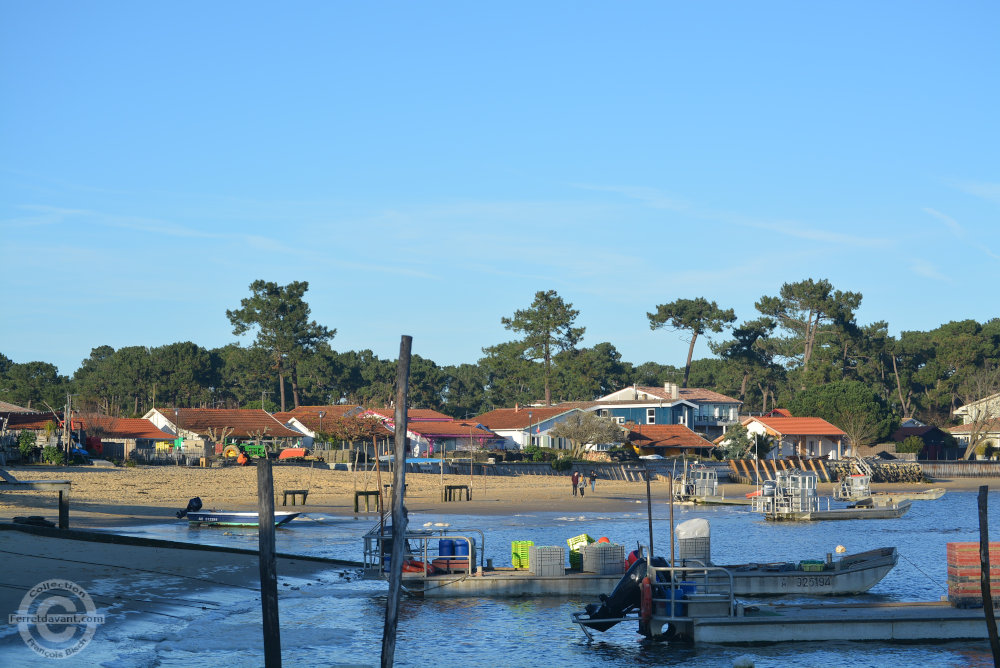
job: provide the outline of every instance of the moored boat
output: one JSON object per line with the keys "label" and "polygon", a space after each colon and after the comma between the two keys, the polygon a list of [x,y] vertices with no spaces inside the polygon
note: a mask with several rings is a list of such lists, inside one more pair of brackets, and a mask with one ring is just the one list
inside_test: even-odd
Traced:
{"label": "moored boat", "polygon": [[[230,527],[258,527],[260,523],[259,513],[255,511],[236,511],[206,510],[202,511],[187,512],[187,519],[191,525],[221,526]],[[275,511],[274,516],[275,526],[280,526],[288,523],[301,514],[296,512]]]}

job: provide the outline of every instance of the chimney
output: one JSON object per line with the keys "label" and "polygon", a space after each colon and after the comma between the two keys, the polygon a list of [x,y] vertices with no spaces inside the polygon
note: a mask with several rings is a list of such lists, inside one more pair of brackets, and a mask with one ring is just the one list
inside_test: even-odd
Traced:
{"label": "chimney", "polygon": [[671,398],[674,399],[678,399],[679,397],[679,387],[675,382],[671,387]]}
{"label": "chimney", "polygon": [[517,403],[515,403],[515,413],[519,411],[519,404]]}

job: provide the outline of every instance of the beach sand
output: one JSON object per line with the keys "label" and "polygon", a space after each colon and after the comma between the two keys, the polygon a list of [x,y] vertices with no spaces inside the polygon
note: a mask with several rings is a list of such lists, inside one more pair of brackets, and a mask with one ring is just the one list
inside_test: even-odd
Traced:
{"label": "beach sand", "polygon": [[[257,475],[255,467],[197,468],[162,466],[126,468],[67,467],[58,469],[16,468],[9,471],[20,480],[70,480],[70,524],[71,528],[108,527],[172,518],[193,497],[201,497],[205,508],[244,510],[256,509]],[[641,482],[598,480],[595,493],[587,486],[584,498],[573,496],[568,475],[542,476],[470,476],[407,473],[406,506],[410,512],[445,512],[467,514],[503,514],[527,511],[581,511],[622,512],[646,501],[646,485]],[[294,508],[306,512],[354,515],[354,490],[377,490],[379,486],[376,473],[340,471],[299,466],[278,465],[273,470],[276,507],[281,507],[283,489],[309,489],[307,505]],[[0,492],[0,523],[16,516],[40,515],[57,522],[57,495],[52,492]],[[1000,486],[1000,480],[968,478],[917,484],[873,484],[873,491],[920,490],[938,486],[950,490],[976,490],[982,485]],[[441,502],[442,485],[472,485],[472,501]],[[669,483],[664,477],[650,482],[650,496],[657,502],[669,499]],[[744,485],[720,484],[720,492],[729,497],[742,496],[756,488]],[[834,484],[820,482],[819,495],[831,495]],[[381,484],[391,483],[391,474],[382,471]],[[391,503],[389,495],[385,497],[386,508]]]}

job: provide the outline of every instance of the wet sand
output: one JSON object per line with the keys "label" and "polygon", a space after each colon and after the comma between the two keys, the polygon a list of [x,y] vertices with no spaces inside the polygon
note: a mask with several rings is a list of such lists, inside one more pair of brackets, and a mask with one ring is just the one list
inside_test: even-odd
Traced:
{"label": "wet sand", "polygon": [[[199,468],[151,466],[130,468],[65,467],[60,469],[16,468],[9,471],[20,480],[68,480],[73,484],[70,496],[70,527],[109,527],[171,518],[195,496],[200,497],[206,508],[245,510],[256,508],[257,476],[255,467]],[[504,514],[527,511],[588,511],[617,512],[631,510],[646,500],[646,484],[639,482],[599,480],[593,493],[587,485],[585,497],[572,496],[569,476],[474,476],[407,473],[406,506],[412,512],[446,512],[468,514]],[[276,505],[281,506],[283,489],[309,489],[306,506],[295,506],[305,512],[354,515],[354,490],[379,490],[378,479],[374,472],[337,471],[299,466],[275,466],[273,470]],[[0,522],[10,521],[14,516],[38,515],[57,521],[57,495],[52,492],[0,492]],[[951,490],[977,491],[981,484],[1000,489],[1000,479],[967,478],[915,484],[875,484],[872,491],[920,490],[938,486]],[[441,485],[471,485],[472,501],[441,501]],[[663,477],[650,483],[650,495],[656,502],[669,499],[669,483]],[[756,488],[746,485],[720,484],[720,492],[729,497],[742,496]],[[820,483],[819,495],[831,495],[834,484]],[[381,482],[388,485],[392,477],[382,471]]]}

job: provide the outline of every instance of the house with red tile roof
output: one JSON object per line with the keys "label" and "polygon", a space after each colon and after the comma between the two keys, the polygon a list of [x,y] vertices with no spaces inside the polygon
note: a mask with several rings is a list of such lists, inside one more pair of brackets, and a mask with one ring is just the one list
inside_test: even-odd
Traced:
{"label": "house with red tile roof", "polygon": [[[785,456],[828,457],[838,459],[851,454],[851,449],[847,444],[845,432],[823,419],[812,417],[777,417],[751,416],[741,421],[751,436],[755,434],[765,434],[774,438],[774,446],[768,454],[768,458],[775,459]],[[715,439],[716,443],[725,442],[725,436]]]}
{"label": "house with red tile roof", "polygon": [[106,459],[128,459],[137,448],[154,448],[157,442],[173,442],[175,438],[173,434],[159,429],[150,420],[141,418],[121,418],[106,416],[87,415],[71,418],[70,423],[71,431],[81,437],[88,450]]}
{"label": "house with red tile roof", "polygon": [[[434,456],[458,450],[501,448],[503,438],[475,420],[456,420],[436,411],[428,409],[409,409],[407,419],[407,437],[410,447],[409,456],[416,457]],[[382,419],[387,430],[395,430],[395,416],[391,409],[370,409],[362,412],[361,417],[372,416]]]}
{"label": "house with red tile roof", "polygon": [[716,445],[683,425],[636,425],[629,430],[626,441],[641,455],[681,456],[686,455],[708,456]]}
{"label": "house with red tile roof", "polygon": [[286,426],[262,409],[225,409],[169,408],[152,408],[144,417],[162,430],[184,438],[183,453],[198,457],[215,454],[214,444],[226,442],[254,442],[272,445],[276,447],[287,447],[298,443],[303,434]]}
{"label": "house with red tile roof", "polygon": [[273,417],[286,426],[305,435],[302,443],[303,447],[310,447],[316,437],[317,432],[324,431],[324,421],[326,421],[326,431],[339,418],[357,416],[364,410],[362,406],[353,404],[334,405],[300,406],[290,411],[274,413]]}
{"label": "house with red tile roof", "polygon": [[583,412],[577,407],[567,407],[565,403],[550,407],[520,407],[495,409],[476,417],[475,420],[503,438],[502,449],[522,449],[528,445],[560,449],[572,449],[572,444],[566,439],[551,436],[549,432],[558,424],[575,413]]}

